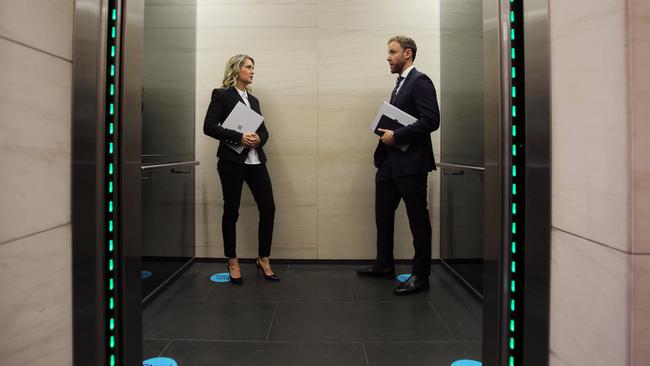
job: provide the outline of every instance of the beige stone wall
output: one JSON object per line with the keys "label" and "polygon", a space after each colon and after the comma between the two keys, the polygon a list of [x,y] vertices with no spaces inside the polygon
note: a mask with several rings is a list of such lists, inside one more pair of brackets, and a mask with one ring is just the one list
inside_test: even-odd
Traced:
{"label": "beige stone wall", "polygon": [[[395,34],[407,34],[419,44],[415,67],[428,74],[439,86],[439,0],[418,0],[403,4],[385,0],[372,1],[314,0],[281,1],[277,0],[224,1],[200,0],[198,4],[197,59],[196,158],[202,162],[197,175],[197,257],[223,257],[221,232],[222,196],[216,169],[217,141],[203,135],[202,126],[212,89],[220,85],[225,62],[232,54],[247,53],[256,59],[256,72],[253,93],[259,98],[270,136],[266,149],[276,202],[276,222],[272,256],[276,258],[369,259],[375,257],[374,190],[374,171],[372,156],[377,140],[367,129],[381,102],[387,99],[394,85],[386,60],[386,41]],[[249,190],[245,187],[238,225],[238,256],[254,258],[257,254],[257,210]],[[412,240],[403,204],[396,218],[396,258],[412,258]],[[430,193],[429,204],[434,231],[433,252],[436,258],[439,250],[438,175],[434,172],[430,177]],[[432,134],[435,149],[439,152],[439,132]]]}
{"label": "beige stone wall", "polygon": [[650,364],[650,61],[650,2],[643,0],[628,0],[629,41],[629,58],[630,132],[631,144],[631,176],[632,204],[631,215],[633,215],[631,249],[633,270],[632,295],[632,327],[631,331],[632,341],[632,365],[639,366]]}
{"label": "beige stone wall", "polygon": [[552,206],[551,365],[647,365],[650,360],[648,330],[650,326],[650,292],[648,282],[650,271],[650,229],[648,211],[650,204],[650,150],[649,107],[650,7],[646,1],[630,0],[608,0],[595,2],[586,0],[568,1],[551,0],[552,137]]}
{"label": "beige stone wall", "polygon": [[70,213],[71,195],[71,113],[72,45],[74,1],[3,0],[0,4],[0,108],[0,218],[0,328],[0,364],[4,366],[18,366],[43,364],[62,366],[72,365],[71,217]]}

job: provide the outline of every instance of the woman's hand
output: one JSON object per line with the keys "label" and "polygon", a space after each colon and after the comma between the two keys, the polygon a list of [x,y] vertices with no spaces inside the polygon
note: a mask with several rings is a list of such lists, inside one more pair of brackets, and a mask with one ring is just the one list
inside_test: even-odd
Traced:
{"label": "woman's hand", "polygon": [[260,136],[255,133],[252,134],[254,140],[253,143],[253,147],[257,147],[261,142]]}
{"label": "woman's hand", "polygon": [[260,140],[259,136],[255,133],[244,133],[242,137],[242,144],[247,147],[251,147],[251,148],[256,146],[260,144]]}

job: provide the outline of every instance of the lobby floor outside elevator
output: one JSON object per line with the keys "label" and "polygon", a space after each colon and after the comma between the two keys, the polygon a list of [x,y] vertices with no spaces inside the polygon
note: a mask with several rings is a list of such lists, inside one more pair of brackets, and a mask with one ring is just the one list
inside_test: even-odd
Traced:
{"label": "lobby floor outside elevator", "polygon": [[[283,280],[275,284],[256,276],[254,263],[242,263],[244,286],[235,286],[230,283],[213,283],[208,279],[212,274],[225,272],[225,263],[200,263],[195,264],[148,306],[143,311],[144,359],[163,355],[176,360],[180,366],[228,365],[339,365],[378,366],[382,365],[447,366],[457,359],[469,358],[479,360],[481,352],[482,307],[441,265],[432,265],[431,290],[413,296],[399,297],[392,295],[392,289],[398,280],[358,278],[355,273],[359,265],[345,264],[273,264],[274,270]],[[408,273],[410,266],[397,265],[397,273]]]}

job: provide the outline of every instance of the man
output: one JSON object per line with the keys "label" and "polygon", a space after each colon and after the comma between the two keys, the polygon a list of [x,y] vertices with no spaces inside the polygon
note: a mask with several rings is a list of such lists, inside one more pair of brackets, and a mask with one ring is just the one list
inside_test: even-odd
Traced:
{"label": "man", "polygon": [[[393,259],[394,235],[394,216],[400,200],[404,200],[412,234],[415,253],[412,263],[412,276],[395,288],[393,292],[397,296],[412,294],[428,289],[431,261],[431,228],[427,206],[427,173],[436,169],[430,134],[439,128],[439,112],[435,88],[430,78],[416,69],[413,65],[417,51],[417,46],[413,40],[404,36],[397,36],[389,39],[387,60],[392,74],[398,74],[396,85],[391,94],[390,104],[418,119],[413,124],[392,130],[380,129],[383,134],[374,153],[374,163],[378,170],[375,177],[376,189],[375,211],[377,231],[377,258],[374,266],[358,270],[357,275],[369,277],[387,277],[394,278],[395,273]],[[408,146],[404,152],[396,146]]]}

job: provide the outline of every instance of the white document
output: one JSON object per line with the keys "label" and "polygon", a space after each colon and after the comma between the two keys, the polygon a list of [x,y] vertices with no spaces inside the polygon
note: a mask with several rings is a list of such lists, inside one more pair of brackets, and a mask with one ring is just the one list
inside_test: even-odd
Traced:
{"label": "white document", "polygon": [[[418,120],[414,117],[392,105],[384,101],[369,128],[371,132],[375,133],[379,123],[382,116],[385,116],[393,120],[396,120],[400,124],[404,126],[408,126]],[[409,143],[404,145],[394,145],[400,149],[400,150],[405,151],[408,149]]]}
{"label": "white document", "polygon": [[[247,132],[248,133],[255,132],[260,126],[264,119],[263,117],[241,102],[238,102],[224,122],[223,121],[222,127],[240,132],[241,133]],[[246,148],[242,145],[237,146],[227,143],[226,144],[231,148],[240,154]]]}
{"label": "white document", "polygon": [[384,115],[394,120],[405,126],[409,125],[413,123],[418,120],[412,116],[390,104],[384,101],[370,126],[370,131],[374,133],[377,128],[380,118]]}

